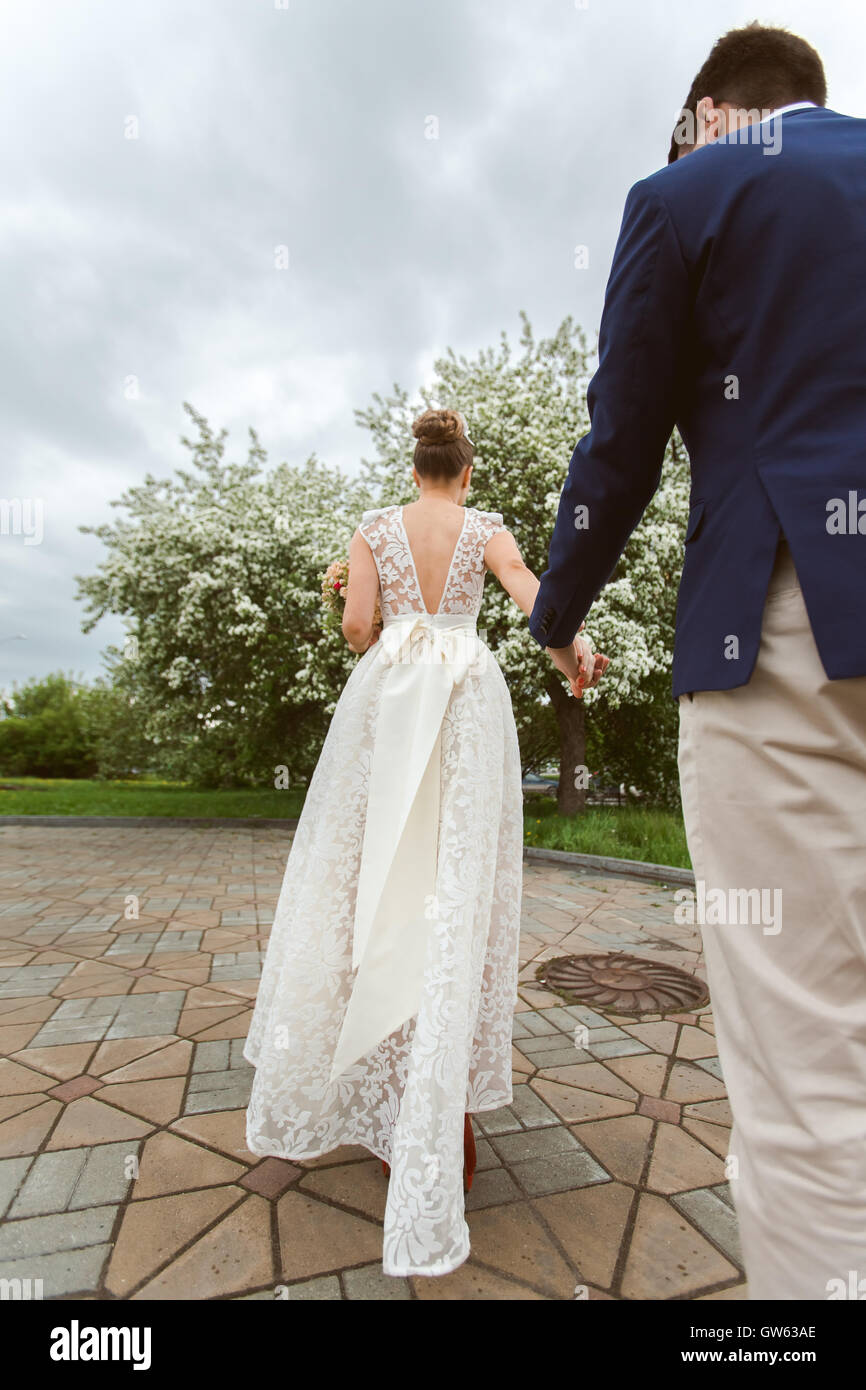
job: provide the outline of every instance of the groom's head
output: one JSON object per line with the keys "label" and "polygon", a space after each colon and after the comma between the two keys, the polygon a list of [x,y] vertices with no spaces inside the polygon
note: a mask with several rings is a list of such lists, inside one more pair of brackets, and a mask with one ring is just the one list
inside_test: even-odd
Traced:
{"label": "groom's head", "polygon": [[795,102],[810,101],[822,107],[826,102],[826,82],[819,54],[806,41],[784,29],[753,23],[732,31],[718,39],[694,80],[672,136],[667,163],[674,163],[679,156],[722,137],[731,131],[768,115],[770,111]]}

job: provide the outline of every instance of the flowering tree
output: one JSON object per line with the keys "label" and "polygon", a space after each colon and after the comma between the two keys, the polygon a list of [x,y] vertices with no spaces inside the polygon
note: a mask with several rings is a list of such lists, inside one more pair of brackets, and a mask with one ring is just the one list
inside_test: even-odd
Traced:
{"label": "flowering tree", "polygon": [[[584,397],[591,367],[584,335],[568,317],[552,337],[535,341],[525,314],[518,356],[505,338],[470,361],[449,352],[436,363],[434,381],[412,402],[401,387],[355,414],[374,439],[376,458],[362,461],[361,476],[349,479],[312,457],[302,465],[265,469],[266,455],[252,429],[245,463],[226,461],[224,439],[187,403],[199,437],[180,441],[192,453],[192,466],[163,481],[149,475],[114,504],[126,513],[112,524],[81,528],[102,538],[107,550],[96,574],[79,579],[79,595],[87,601],[86,632],[108,611],[125,615],[129,634],[123,650],[108,649],[114,692],[129,726],[115,759],[128,760],[126,744],[144,735],[156,770],[205,785],[271,784],[278,766],[303,779],[314,767],[336,699],[355,660],[320,604],[325,567],[345,554],[363,509],[413,499],[411,422],[426,406],[449,406],[465,413],[477,453],[470,502],[501,514],[534,572],[543,572],[562,485],[576,440],[589,428]],[[613,658],[601,688],[576,702],[529,633],[525,618],[496,583],[488,582],[479,624],[505,672],[513,702],[525,769],[537,768],[559,755],[558,806],[565,814],[583,808],[588,762],[659,796],[676,790],[676,710],[668,692],[676,593],[687,509],[688,471],[684,449],[675,437],[670,444],[660,487],[587,621],[595,646]]]}
{"label": "flowering tree", "polygon": [[[595,647],[613,658],[601,687],[577,702],[529,633],[525,617],[495,583],[488,582],[479,623],[506,674],[514,706],[525,767],[537,766],[558,749],[560,768],[558,807],[565,814],[584,807],[587,781],[587,719],[597,724],[588,746],[612,769],[625,769],[630,780],[660,796],[669,793],[676,780],[674,707],[669,686],[676,598],[688,504],[688,467],[683,445],[674,437],[669,446],[659,489],[586,622]],[[398,384],[387,399],[375,394],[371,408],[355,411],[359,423],[371,431],[377,457],[363,462],[366,484],[382,505],[413,499],[411,421],[427,407],[458,409],[465,415],[476,453],[469,503],[482,509],[501,512],[531,570],[543,573],[562,486],[574,446],[589,427],[585,396],[592,365],[584,334],[568,316],[551,337],[535,340],[526,314],[521,314],[520,354],[515,356],[503,331],[499,348],[482,350],[472,361],[450,350],[435,363],[433,382],[412,401]]]}
{"label": "flowering tree", "polygon": [[371,504],[360,480],[349,479],[313,458],[298,468],[283,464],[263,474],[266,456],[252,428],[247,461],[233,464],[224,458],[226,430],[215,436],[202,416],[185,404],[198,429],[198,439],[181,441],[192,453],[192,467],[165,481],[148,476],[114,503],[127,513],[112,524],[81,528],[102,538],[107,551],[95,575],[79,578],[79,597],[86,599],[86,632],[108,611],[125,615],[129,635],[122,651],[109,648],[108,659],[116,687],[137,711],[138,724],[155,752],[154,766],[164,773],[208,785],[273,784],[277,766],[305,778],[316,762],[329,715],[355,659],[343,643],[322,632],[320,576],[330,561],[345,551],[361,511]]}

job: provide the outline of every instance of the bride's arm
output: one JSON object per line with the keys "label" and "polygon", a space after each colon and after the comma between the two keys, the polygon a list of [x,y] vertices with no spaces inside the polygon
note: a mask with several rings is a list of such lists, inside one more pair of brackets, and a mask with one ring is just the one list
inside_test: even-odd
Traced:
{"label": "bride's arm", "polygon": [[363,653],[378,638],[379,629],[373,622],[375,606],[379,590],[379,581],[375,560],[368,544],[360,531],[356,530],[350,542],[348,560],[350,577],[342,620],[342,632],[351,650],[357,653]]}
{"label": "bride's arm", "polygon": [[[493,535],[484,550],[484,559],[487,566],[493,573],[516,604],[527,616],[531,614],[541,582],[525,564],[513,535],[508,530],[500,530]],[[581,676],[587,686],[594,681],[594,657],[589,644],[578,636],[571,646],[559,649],[545,648],[555,664],[573,683]]]}

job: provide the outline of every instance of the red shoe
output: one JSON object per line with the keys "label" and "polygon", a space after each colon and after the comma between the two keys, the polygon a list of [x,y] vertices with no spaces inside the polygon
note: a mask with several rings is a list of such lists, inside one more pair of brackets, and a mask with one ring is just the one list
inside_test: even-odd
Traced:
{"label": "red shoe", "polygon": [[470,1115],[466,1112],[464,1122],[464,1190],[468,1192],[471,1188],[477,1159],[475,1139]]}
{"label": "red shoe", "polygon": [[[470,1115],[466,1113],[464,1119],[464,1190],[468,1192],[471,1188],[477,1159],[475,1139]],[[385,1160],[381,1160],[383,1173],[387,1179],[390,1175],[390,1167]]]}

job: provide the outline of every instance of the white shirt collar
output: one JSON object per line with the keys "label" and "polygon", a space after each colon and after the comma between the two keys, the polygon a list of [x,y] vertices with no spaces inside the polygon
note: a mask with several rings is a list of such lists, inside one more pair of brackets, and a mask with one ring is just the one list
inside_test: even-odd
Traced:
{"label": "white shirt collar", "polygon": [[789,104],[774,110],[767,116],[762,119],[759,124],[765,123],[784,113],[809,107],[814,107],[818,104],[810,101],[803,101]]}

